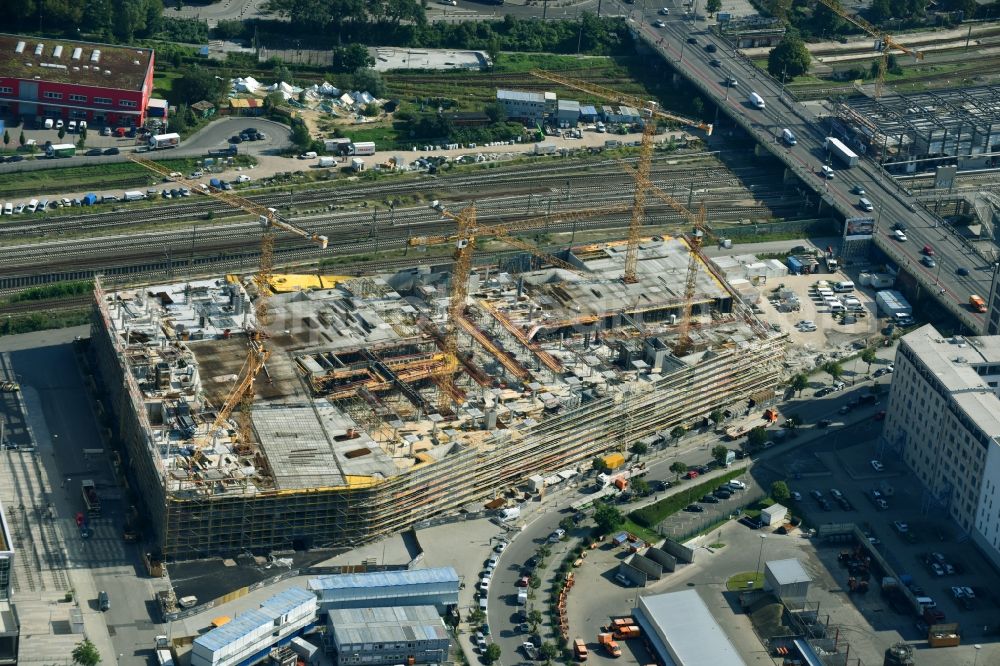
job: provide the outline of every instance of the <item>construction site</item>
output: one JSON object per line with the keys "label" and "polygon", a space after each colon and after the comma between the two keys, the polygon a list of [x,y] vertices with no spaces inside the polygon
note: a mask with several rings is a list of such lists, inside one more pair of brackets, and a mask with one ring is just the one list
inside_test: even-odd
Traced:
{"label": "construction site", "polygon": [[[482,505],[525,482],[529,476],[589,465],[594,456],[679,425],[696,426],[717,406],[744,410],[748,400],[767,401],[779,380],[786,339],[762,326],[708,263],[699,259],[690,326],[681,331],[690,248],[683,238],[653,238],[639,243],[636,283],[623,281],[626,242],[576,248],[561,261],[576,268],[551,267],[516,275],[484,269],[472,272],[457,324],[450,315],[451,274],[422,268],[344,280],[334,285],[284,291],[297,277],[271,276],[282,292],[269,296],[269,323],[258,322],[246,284],[227,278],[96,294],[93,338],[101,373],[114,396],[129,457],[158,542],[167,557],[184,558],[246,551],[356,545],[439,514]],[[269,347],[252,387],[232,409],[232,388],[262,356],[247,353],[262,328]],[[458,353],[450,359],[450,330]]]}
{"label": "construction site", "polygon": [[[625,167],[636,180],[633,202],[479,226],[475,203],[459,203],[455,213],[435,199],[427,217],[455,223],[449,235],[410,237],[411,247],[453,246],[452,262],[360,277],[278,274],[274,271],[274,235],[287,232],[326,249],[328,240],[230,192],[212,190],[208,194],[258,217],[262,225],[260,265],[254,274],[105,292],[96,282],[92,338],[96,364],[116,413],[131,475],[149,520],[151,535],[165,558],[176,559],[277,550],[356,546],[441,514],[481,509],[501,498],[523,498],[528,478],[588,471],[594,457],[678,426],[701,427],[714,408],[740,414],[773,398],[782,373],[787,336],[763,324],[700,250],[707,229],[704,206],[697,215],[654,185],[649,178],[656,119],[679,120],[642,101],[560,77],[566,84],[645,109],[647,118],[637,167]],[[626,238],[547,253],[516,236],[552,223],[630,213]],[[646,195],[661,198],[687,222],[674,236],[643,236]],[[476,247],[490,239],[522,251],[515,261],[475,263]],[[133,155],[132,160],[168,178],[186,183],[157,163]],[[712,126],[686,121],[710,133]]]}

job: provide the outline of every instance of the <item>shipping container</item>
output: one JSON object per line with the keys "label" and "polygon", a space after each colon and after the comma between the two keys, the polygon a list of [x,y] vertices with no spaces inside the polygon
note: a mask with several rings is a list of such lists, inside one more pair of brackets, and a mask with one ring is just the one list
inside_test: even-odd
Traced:
{"label": "shipping container", "polygon": [[858,155],[852,151],[844,144],[839,140],[834,137],[825,137],[824,146],[830,153],[838,158],[848,167],[852,167],[858,165]]}
{"label": "shipping container", "polygon": [[879,311],[885,315],[891,317],[895,317],[898,315],[912,316],[913,312],[912,307],[900,292],[893,290],[884,290],[876,292],[876,300]]}
{"label": "shipping container", "polygon": [[352,143],[350,147],[350,155],[365,156],[374,155],[376,151],[376,146],[374,142],[359,142],[355,143]]}
{"label": "shipping container", "polygon": [[76,147],[72,144],[55,144],[49,146],[46,150],[47,156],[55,158],[73,157],[76,152]]}

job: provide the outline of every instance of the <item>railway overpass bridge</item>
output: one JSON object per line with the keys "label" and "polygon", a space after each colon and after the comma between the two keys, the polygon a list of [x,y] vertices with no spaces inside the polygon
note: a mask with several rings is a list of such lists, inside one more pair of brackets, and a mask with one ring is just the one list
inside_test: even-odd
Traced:
{"label": "railway overpass bridge", "polygon": [[[976,248],[949,229],[936,215],[922,207],[912,194],[871,161],[862,157],[859,165],[851,169],[832,161],[824,145],[823,120],[785,93],[782,85],[760,72],[726,41],[710,32],[704,22],[696,22],[671,12],[671,16],[657,17],[655,8],[632,12],[634,32],[744,130],[755,138],[761,148],[770,152],[842,217],[875,217],[873,242],[924,290],[948,309],[969,331],[979,335],[985,331],[986,315],[972,311],[968,304],[970,294],[978,294],[990,301],[994,269],[992,260],[980,255]],[[869,214],[858,208],[859,196],[851,191],[860,186],[876,209]],[[936,266],[930,268],[922,262],[923,247],[930,246],[935,252]],[[908,240],[902,243],[894,237],[893,228],[896,223],[904,223]],[[764,98],[765,109],[757,109],[747,101],[752,91]],[[794,147],[781,140],[782,129],[789,128],[798,140]],[[823,178],[821,167],[827,163],[836,170],[833,179]],[[668,19],[664,28],[654,26],[657,19]],[[737,80],[735,87],[727,84],[729,76]]]}

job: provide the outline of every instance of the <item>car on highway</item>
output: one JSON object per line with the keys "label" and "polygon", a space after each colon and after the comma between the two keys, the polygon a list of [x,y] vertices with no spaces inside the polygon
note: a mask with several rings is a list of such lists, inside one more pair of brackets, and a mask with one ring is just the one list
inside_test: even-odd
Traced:
{"label": "car on highway", "polygon": [[664,28],[666,27],[666,23],[662,20],[659,20],[659,19],[655,21],[653,25],[658,28]]}
{"label": "car on highway", "polygon": [[664,16],[669,15],[669,8],[665,7],[659,9],[659,14]]}
{"label": "car on highway", "polygon": [[865,196],[866,192],[862,186],[858,185],[854,185],[851,189],[851,193],[860,196]]}
{"label": "car on highway", "polygon": [[924,255],[926,256],[921,257],[921,263],[930,268],[936,267],[936,261],[932,257]]}
{"label": "car on highway", "polygon": [[689,37],[688,36],[687,41],[688,44],[697,45],[697,39],[694,37]]}
{"label": "car on highway", "polygon": [[718,58],[713,58],[710,62],[711,65],[715,67],[721,67],[722,63],[722,61]]}
{"label": "car on highway", "polygon": [[816,422],[818,423],[816,424],[818,428],[825,428],[829,427],[832,423],[832,420],[828,419],[822,419]]}
{"label": "car on highway", "polygon": [[870,464],[874,471],[879,472],[884,471],[884,464],[877,460],[870,460]]}
{"label": "car on highway", "polygon": [[873,204],[865,197],[861,197],[857,204],[858,208],[867,212],[870,212],[874,210]]}
{"label": "car on highway", "polygon": [[892,233],[895,239],[900,242],[905,242],[908,240],[906,234],[901,230],[897,229]]}
{"label": "car on highway", "polygon": [[726,83],[728,87],[737,87],[738,85],[738,80],[734,77],[728,77]]}
{"label": "car on highway", "polygon": [[969,274],[969,269],[965,267],[958,267],[955,271],[957,275],[962,276],[968,276]]}
{"label": "car on highway", "polygon": [[827,165],[822,165],[820,171],[821,176],[827,179],[832,179],[835,177],[835,173],[833,169]]}
{"label": "car on highway", "polygon": [[923,255],[930,256],[934,256],[935,252],[931,245],[925,245],[924,246],[921,251]]}

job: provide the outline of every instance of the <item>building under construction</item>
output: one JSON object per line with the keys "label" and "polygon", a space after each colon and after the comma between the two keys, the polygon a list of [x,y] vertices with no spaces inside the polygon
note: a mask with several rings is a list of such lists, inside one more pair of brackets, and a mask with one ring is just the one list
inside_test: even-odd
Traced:
{"label": "building under construction", "polygon": [[[771,400],[781,374],[786,338],[761,324],[710,265],[699,258],[690,326],[682,326],[690,250],[684,238],[652,238],[640,244],[635,283],[624,282],[625,242],[579,247],[562,255],[561,267],[513,274],[489,268],[473,271],[461,317],[449,323],[450,274],[419,268],[388,275],[327,280],[312,276],[306,288],[294,289],[297,276],[274,276],[266,324],[256,321],[247,286],[232,278],[109,292],[96,288],[92,340],[103,379],[112,394],[131,471],[165,557],[180,558],[291,548],[350,547],[396,532],[429,517],[486,504],[524,484],[529,477],[588,467],[595,456],[680,425],[699,426],[714,408],[745,411],[748,400]],[[244,374],[251,331],[265,330],[269,355],[255,381],[252,407],[225,414],[235,380]],[[444,332],[453,324],[458,332],[457,359],[450,355]],[[240,411],[252,413],[252,426],[240,427]]]}

